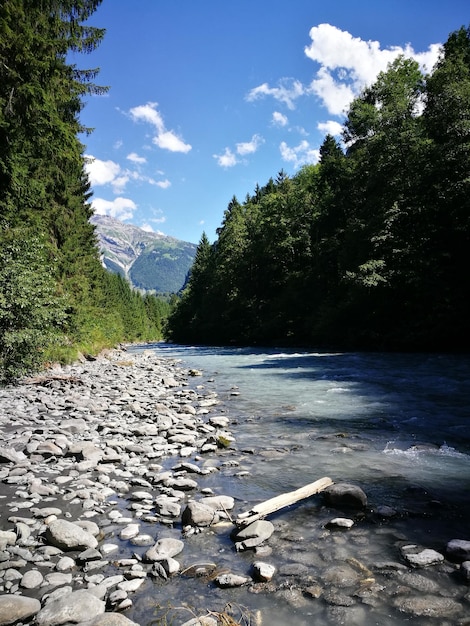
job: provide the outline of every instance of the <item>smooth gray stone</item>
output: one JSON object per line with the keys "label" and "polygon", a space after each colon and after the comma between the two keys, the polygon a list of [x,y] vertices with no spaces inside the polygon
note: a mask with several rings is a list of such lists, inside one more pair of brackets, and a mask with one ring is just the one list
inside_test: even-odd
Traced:
{"label": "smooth gray stone", "polygon": [[33,589],[39,587],[43,582],[44,578],[42,574],[39,570],[30,570],[24,574],[21,580],[20,586],[26,589]]}
{"label": "smooth gray stone", "polygon": [[29,618],[38,613],[41,608],[41,604],[40,601],[34,598],[10,594],[6,594],[4,595],[0,595],[0,626],[6,626]]}
{"label": "smooth gray stone", "polygon": [[47,603],[36,616],[36,622],[38,626],[58,626],[69,623],[77,623],[92,619],[105,612],[105,602],[97,598],[91,593],[85,590],[79,590],[64,595]]}
{"label": "smooth gray stone", "polygon": [[236,549],[239,551],[256,547],[271,537],[274,531],[274,527],[272,523],[266,520],[258,520],[249,525],[236,533],[234,537]]}
{"label": "smooth gray stone", "polygon": [[150,548],[145,554],[145,559],[148,561],[161,561],[165,559],[173,557],[180,553],[184,548],[184,544],[181,540],[170,538],[164,538],[157,541],[155,545]]}
{"label": "smooth gray stone", "polygon": [[431,594],[427,595],[398,597],[393,603],[401,612],[418,617],[439,618],[445,619],[446,623],[452,617],[459,615],[463,612],[463,606],[451,598],[440,597]]}
{"label": "smooth gray stone", "polygon": [[367,496],[361,488],[355,485],[347,483],[338,483],[330,486],[323,491],[323,494],[326,504],[335,507],[339,507],[363,509],[367,506]]}
{"label": "smooth gray stone", "polygon": [[139,624],[129,619],[120,613],[105,613],[91,620],[85,622],[81,622],[76,626],[140,626]]}
{"label": "smooth gray stone", "polygon": [[57,547],[63,550],[85,550],[89,548],[96,548],[98,544],[97,539],[91,534],[76,524],[62,519],[58,519],[50,523],[46,530],[45,536],[48,542]]}
{"label": "smooth gray stone", "polygon": [[224,574],[220,575],[215,578],[215,582],[219,587],[224,588],[240,587],[249,582],[249,578],[239,575],[228,573],[230,574]]}
{"label": "smooth gray stone", "polygon": [[206,527],[219,521],[219,516],[217,512],[214,508],[199,501],[190,501],[182,513],[182,522],[185,527],[187,525],[201,527]]}
{"label": "smooth gray stone", "polygon": [[448,557],[453,560],[460,561],[466,561],[470,560],[470,541],[457,539],[455,539],[448,542],[446,550]]}

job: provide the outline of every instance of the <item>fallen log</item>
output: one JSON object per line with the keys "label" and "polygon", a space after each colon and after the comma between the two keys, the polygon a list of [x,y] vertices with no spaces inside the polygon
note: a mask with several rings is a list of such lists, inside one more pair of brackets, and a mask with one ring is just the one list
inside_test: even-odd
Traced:
{"label": "fallen log", "polygon": [[248,511],[239,514],[235,522],[237,526],[241,527],[246,526],[268,515],[318,493],[335,483],[328,477],[324,477],[312,483],[306,485],[294,491],[286,493],[280,495],[258,504]]}

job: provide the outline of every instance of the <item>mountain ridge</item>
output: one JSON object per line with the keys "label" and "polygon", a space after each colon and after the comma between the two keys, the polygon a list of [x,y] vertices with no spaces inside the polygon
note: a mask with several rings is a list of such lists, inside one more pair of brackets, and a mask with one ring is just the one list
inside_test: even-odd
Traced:
{"label": "mountain ridge", "polygon": [[160,233],[148,232],[132,224],[128,224],[109,216],[95,215],[89,220],[95,227],[98,239],[102,263],[110,271],[119,273],[127,279],[133,287],[147,292],[164,293],[177,293],[184,286],[187,275],[192,265],[197,248],[196,244],[180,240]]}

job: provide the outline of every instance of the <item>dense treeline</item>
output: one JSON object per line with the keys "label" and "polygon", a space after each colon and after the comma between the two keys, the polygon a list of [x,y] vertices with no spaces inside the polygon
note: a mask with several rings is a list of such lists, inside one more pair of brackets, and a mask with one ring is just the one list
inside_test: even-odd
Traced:
{"label": "dense treeline", "polygon": [[414,60],[399,58],[352,103],[347,115],[341,144],[329,135],[322,143],[320,163],[304,167],[292,178],[282,172],[240,203],[235,196],[229,204],[213,245],[203,234],[189,281],[169,324],[170,337],[180,342],[215,343],[283,343],[375,349],[448,350],[469,349],[470,159],[470,29],[463,28],[451,34],[431,75],[423,76]]}
{"label": "dense treeline", "polygon": [[78,134],[88,131],[81,125],[79,117],[85,95],[102,93],[104,89],[94,84],[97,69],[83,70],[68,62],[68,54],[93,52],[103,38],[104,30],[89,26],[87,22],[102,0],[4,0],[0,5],[0,380],[8,380],[32,370],[47,359],[72,358],[80,350],[90,352],[127,340],[160,338],[162,319],[168,312],[168,305],[149,296],[144,298],[131,290],[125,281],[106,272],[101,266],[94,228],[91,224],[90,188],[84,167],[83,147]]}

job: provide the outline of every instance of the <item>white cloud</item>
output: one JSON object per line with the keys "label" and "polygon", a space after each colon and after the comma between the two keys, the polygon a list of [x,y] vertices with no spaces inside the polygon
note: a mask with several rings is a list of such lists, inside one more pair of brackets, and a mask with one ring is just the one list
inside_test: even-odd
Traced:
{"label": "white cloud", "polygon": [[283,127],[284,127],[288,124],[288,120],[287,116],[286,116],[281,113],[277,111],[274,111],[272,115],[272,124],[276,126]]}
{"label": "white cloud", "polygon": [[121,176],[116,177],[115,179],[111,181],[113,192],[117,195],[123,192],[126,186],[130,179],[130,172],[123,172]]}
{"label": "white cloud", "polygon": [[121,171],[120,165],[111,160],[105,161],[98,159],[90,155],[85,155],[85,169],[88,175],[91,186],[96,186],[105,185],[113,182],[117,178]]}
{"label": "white cloud", "polygon": [[309,91],[318,96],[323,104],[330,113],[337,115],[343,114],[351,102],[366,85],[372,85],[380,71],[386,71],[388,65],[400,55],[410,58],[414,58],[420,65],[423,71],[431,69],[437,60],[440,48],[440,44],[432,44],[425,53],[416,53],[409,44],[404,47],[394,46],[383,49],[378,41],[365,41],[329,24],[321,24],[312,28],[309,33],[312,43],[304,49],[306,56],[318,63],[320,67],[311,83]]}
{"label": "white cloud", "polygon": [[[356,93],[354,86],[344,84],[337,81],[326,68],[322,67],[317,74],[317,78],[312,81],[310,85],[310,91],[319,97],[322,102],[329,112],[334,115],[340,115],[344,113],[354,98]],[[360,90],[357,87],[357,94]]]}
{"label": "white cloud", "polygon": [[94,198],[92,201],[92,207],[96,214],[101,215],[107,215],[120,220],[124,220],[131,219],[135,210],[137,209],[137,205],[130,199],[121,197],[117,197],[112,202],[101,198]]}
{"label": "white cloud", "polygon": [[172,131],[164,131],[155,136],[152,140],[154,144],[163,149],[166,149],[172,152],[180,152],[187,153],[192,149],[192,145],[186,143]]}
{"label": "white cloud", "polygon": [[155,185],[163,189],[166,189],[170,187],[171,186],[171,182],[167,179],[164,180],[155,182],[154,183]]}
{"label": "white cloud", "polygon": [[317,128],[320,132],[334,136],[339,136],[342,134],[343,126],[337,121],[330,120],[322,123],[318,123]]}
{"label": "white cloud", "polygon": [[235,166],[238,162],[236,155],[232,153],[232,151],[226,146],[224,153],[220,155],[215,154],[212,156],[216,159],[219,166],[225,168],[229,168]]}
{"label": "white cloud", "polygon": [[162,149],[166,149],[172,152],[181,152],[186,153],[193,149],[191,145],[186,143],[173,131],[166,129],[161,113],[157,109],[159,103],[149,102],[146,104],[131,108],[129,112],[132,119],[137,122],[140,121],[148,123],[155,127],[157,133],[153,138],[153,143]]}
{"label": "white cloud", "polygon": [[305,93],[304,87],[300,81],[293,79],[284,78],[279,81],[278,87],[270,87],[268,83],[264,83],[252,89],[246,96],[246,100],[251,102],[267,96],[272,96],[278,101],[283,103],[291,110],[295,108],[295,100]]}
{"label": "white cloud", "polygon": [[163,132],[165,127],[163,121],[161,114],[155,109],[159,103],[149,102],[146,104],[131,108],[129,112],[131,117],[134,121],[141,121],[149,123],[156,127],[158,132]]}
{"label": "white cloud", "polygon": [[245,155],[255,153],[258,149],[264,142],[264,138],[257,134],[254,134],[249,142],[242,142],[236,144],[236,150],[239,155]]}
{"label": "white cloud", "polygon": [[143,164],[147,162],[146,158],[144,157],[139,156],[137,153],[133,152],[129,154],[128,154],[126,158],[132,162],[136,164]]}
{"label": "white cloud", "polygon": [[296,169],[297,168],[305,164],[317,163],[320,157],[319,150],[311,147],[307,140],[303,140],[298,146],[290,147],[284,141],[280,145],[280,149],[281,155],[284,161],[292,163]]}
{"label": "white cloud", "polygon": [[153,234],[154,230],[153,227],[149,224],[148,223],[144,223],[144,224],[140,226],[141,229],[147,232],[152,232]]}

